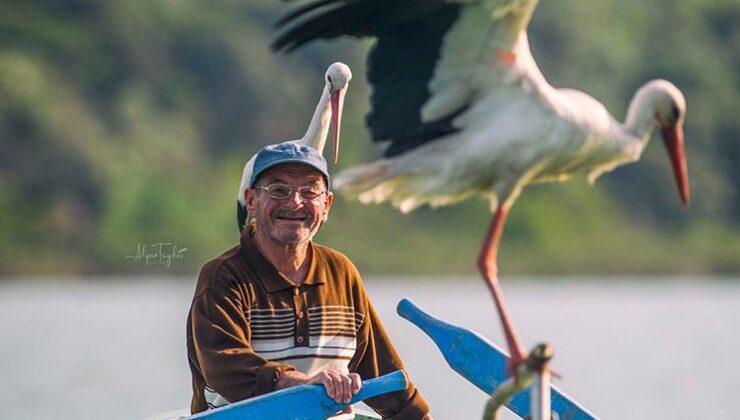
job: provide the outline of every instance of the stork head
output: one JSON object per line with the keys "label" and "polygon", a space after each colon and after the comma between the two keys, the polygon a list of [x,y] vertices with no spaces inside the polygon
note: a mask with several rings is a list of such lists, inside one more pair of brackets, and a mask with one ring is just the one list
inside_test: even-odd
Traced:
{"label": "stork head", "polygon": [[352,76],[352,74],[348,66],[340,62],[336,62],[327,69],[325,76],[327,88],[330,94],[332,113],[333,139],[334,163],[338,162],[339,135],[340,131],[341,117],[345,93]]}
{"label": "stork head", "polygon": [[690,196],[684,146],[683,124],[686,112],[686,102],[678,88],[668,81],[659,79],[648,82],[637,91],[630,105],[626,121],[627,128],[641,138],[643,142],[647,142],[653,129],[657,126],[660,130],[668,152],[678,191],[684,207],[688,207]]}
{"label": "stork head", "polygon": [[683,123],[685,119],[686,109],[686,102],[681,92],[670,82],[663,80],[655,80],[647,84],[655,90],[652,96],[655,111],[654,118],[661,131],[664,142],[668,152],[679,194],[685,208],[689,206],[690,195],[686,160],[685,156]]}

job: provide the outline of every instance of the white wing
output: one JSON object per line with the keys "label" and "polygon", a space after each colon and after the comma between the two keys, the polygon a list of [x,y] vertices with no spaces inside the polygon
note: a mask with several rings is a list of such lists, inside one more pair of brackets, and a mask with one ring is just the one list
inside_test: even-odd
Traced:
{"label": "white wing", "polygon": [[432,95],[422,109],[422,121],[433,121],[444,117],[487,94],[492,90],[511,83],[521,83],[523,79],[530,79],[529,84],[544,82],[544,78],[532,59],[525,31],[537,2],[537,0],[488,1],[465,2],[456,21],[444,36],[440,57],[436,65],[433,77],[427,85]]}

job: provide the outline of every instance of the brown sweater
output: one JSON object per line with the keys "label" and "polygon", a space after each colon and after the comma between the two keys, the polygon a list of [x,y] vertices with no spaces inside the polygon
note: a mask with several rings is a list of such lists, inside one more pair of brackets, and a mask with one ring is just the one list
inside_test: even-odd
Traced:
{"label": "brown sweater", "polygon": [[[193,394],[191,409],[193,413],[274,391],[277,380],[283,371],[296,369],[310,375],[329,367],[357,373],[364,379],[373,378],[404,367],[369,300],[357,270],[348,258],[339,252],[311,243],[311,263],[305,280],[299,287],[279,273],[256,248],[251,237],[252,229],[245,229],[240,244],[205,264],[200,273],[187,323],[187,349],[192,378]],[[427,403],[411,383],[406,390],[387,394],[371,399],[365,402],[386,419],[418,419],[428,412]]]}

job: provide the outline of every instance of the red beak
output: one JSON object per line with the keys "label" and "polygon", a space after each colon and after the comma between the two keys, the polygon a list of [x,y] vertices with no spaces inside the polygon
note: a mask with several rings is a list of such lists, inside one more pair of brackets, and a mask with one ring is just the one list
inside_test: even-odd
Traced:
{"label": "red beak", "polygon": [[680,197],[684,206],[689,207],[690,196],[684,146],[683,136],[683,128],[678,124],[662,130],[664,141],[668,151],[675,179]]}
{"label": "red beak", "polygon": [[342,89],[332,93],[331,94],[332,122],[333,129],[333,141],[334,161],[335,165],[338,161],[339,141],[341,118],[344,100],[345,90]]}

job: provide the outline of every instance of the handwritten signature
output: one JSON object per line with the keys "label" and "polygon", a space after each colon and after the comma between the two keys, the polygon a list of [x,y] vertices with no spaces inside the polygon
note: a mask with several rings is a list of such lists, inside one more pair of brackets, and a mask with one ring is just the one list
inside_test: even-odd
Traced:
{"label": "handwritten signature", "polygon": [[169,269],[172,265],[173,261],[183,261],[185,252],[187,252],[187,248],[179,248],[176,244],[169,242],[160,242],[149,244],[137,244],[137,248],[136,255],[132,255],[126,256],[126,259],[130,259],[136,262],[142,262],[146,265],[163,265]]}

